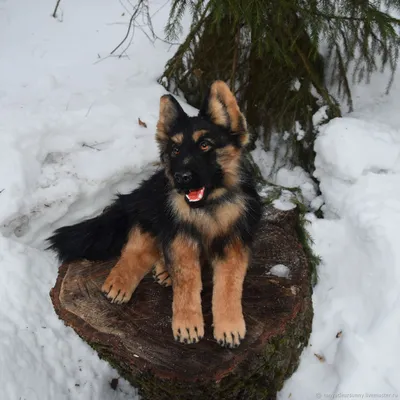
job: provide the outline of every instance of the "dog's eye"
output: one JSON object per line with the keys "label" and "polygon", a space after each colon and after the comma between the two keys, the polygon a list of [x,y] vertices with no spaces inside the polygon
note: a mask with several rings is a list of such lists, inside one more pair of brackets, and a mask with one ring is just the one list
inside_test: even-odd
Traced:
{"label": "dog's eye", "polygon": [[180,152],[180,150],[178,146],[173,146],[172,148],[172,152],[174,155],[178,155]]}
{"label": "dog's eye", "polygon": [[206,151],[210,149],[210,144],[206,141],[202,141],[200,144],[200,146],[201,150]]}

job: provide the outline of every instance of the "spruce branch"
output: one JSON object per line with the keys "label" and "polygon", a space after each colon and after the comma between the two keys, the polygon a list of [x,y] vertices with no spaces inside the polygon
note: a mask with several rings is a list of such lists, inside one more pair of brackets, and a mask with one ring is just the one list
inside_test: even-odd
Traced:
{"label": "spruce branch", "polygon": [[[326,111],[329,118],[340,115],[340,110],[330,85],[334,84],[338,95],[346,99],[349,110],[353,109],[350,79],[357,83],[364,81],[368,83],[372,73],[389,69],[390,75],[387,90],[391,87],[399,56],[400,46],[399,28],[400,21],[392,11],[400,12],[400,0],[269,0],[172,0],[169,18],[165,28],[166,35],[171,38],[182,32],[182,17],[188,9],[193,17],[189,33],[172,58],[167,62],[163,75],[159,80],[168,90],[183,94],[191,105],[198,107],[207,87],[216,79],[222,79],[229,83],[247,117],[249,128],[256,134],[261,134],[267,147],[274,131],[292,133],[291,138],[295,138],[296,127],[300,125],[305,134],[302,140],[295,139],[285,153],[295,163],[299,163],[311,173],[313,166],[313,143],[316,133],[312,116],[322,105],[328,106]],[[327,54],[321,55],[322,43]]]}
{"label": "spruce branch", "polygon": [[[322,18],[326,20],[333,20],[342,21],[355,22],[359,23],[360,22],[365,23],[365,17],[349,16],[325,13],[319,10],[313,10],[313,11],[305,9],[304,11],[308,12],[313,16]],[[400,24],[400,19],[398,19],[387,14],[381,12],[377,10],[374,11],[378,14],[381,14],[381,16],[384,16],[385,23],[394,24]]]}
{"label": "spruce branch", "polygon": [[186,51],[190,50],[190,45],[192,41],[199,32],[203,25],[206,19],[208,12],[210,8],[210,3],[208,3],[196,24],[191,27],[190,31],[185,40],[179,47],[176,53],[173,57],[167,64],[164,74],[168,79],[171,72],[177,67],[178,63],[181,63],[183,58]]}
{"label": "spruce branch", "polygon": [[353,105],[352,96],[349,83],[346,75],[346,71],[347,69],[344,62],[338,45],[336,45],[336,56],[338,60],[339,72],[340,73],[342,78],[339,83],[339,92],[342,84],[343,84],[348,106],[350,112],[353,111]]}

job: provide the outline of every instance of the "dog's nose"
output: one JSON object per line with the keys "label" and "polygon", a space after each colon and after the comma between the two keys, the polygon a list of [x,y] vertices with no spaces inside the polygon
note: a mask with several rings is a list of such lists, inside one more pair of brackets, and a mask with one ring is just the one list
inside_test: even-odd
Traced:
{"label": "dog's nose", "polygon": [[174,175],[174,177],[177,183],[188,183],[191,181],[192,177],[192,173],[189,171],[186,171],[182,172],[176,172]]}

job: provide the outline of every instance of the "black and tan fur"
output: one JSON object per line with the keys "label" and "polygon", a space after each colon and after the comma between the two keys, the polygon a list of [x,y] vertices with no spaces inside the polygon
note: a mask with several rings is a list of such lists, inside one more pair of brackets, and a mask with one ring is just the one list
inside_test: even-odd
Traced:
{"label": "black and tan fur", "polygon": [[236,347],[245,336],[246,330],[241,304],[243,283],[251,255],[251,245],[261,213],[261,204],[250,173],[245,164],[243,149],[249,140],[245,119],[240,111],[235,98],[223,81],[215,81],[211,87],[198,116],[189,118],[172,95],[166,95],[161,98],[156,137],[159,146],[162,168],[130,194],[120,195],[101,215],[74,225],[58,229],[50,239],[50,248],[57,251],[62,262],[83,258],[94,260],[102,260],[119,257],[118,261],[103,284],[102,290],[113,303],[128,302],[141,279],[155,266],[154,271],[157,281],[167,286],[173,284],[173,313],[172,328],[175,339],[181,342],[195,343],[204,336],[204,326],[201,303],[201,259],[206,257],[213,268],[214,280],[212,305],[214,337],[223,346]]}

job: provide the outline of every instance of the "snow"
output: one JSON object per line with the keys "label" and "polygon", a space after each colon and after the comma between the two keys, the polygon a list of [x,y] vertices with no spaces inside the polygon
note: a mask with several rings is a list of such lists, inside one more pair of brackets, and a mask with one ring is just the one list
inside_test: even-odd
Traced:
{"label": "snow", "polygon": [[279,277],[288,278],[290,274],[290,268],[282,264],[278,264],[273,266],[272,266],[269,271],[269,274],[272,275]]}
{"label": "snow", "polygon": [[272,202],[273,206],[277,209],[283,211],[287,211],[295,208],[296,206],[293,201],[294,198],[293,193],[287,190],[282,190],[280,193],[280,197]]}
{"label": "snow", "polygon": [[[340,119],[334,119],[321,129],[315,147],[317,155],[315,176],[319,179],[322,195],[317,198],[320,205],[322,200],[325,219],[317,219],[312,213],[308,217],[311,222],[309,229],[315,242],[314,249],[324,260],[318,268],[319,281],[314,291],[313,300],[315,314],[309,347],[303,352],[299,369],[286,383],[278,399],[349,398],[366,397],[375,398],[397,398],[400,394],[400,295],[398,290],[400,282],[400,248],[398,244],[398,227],[400,223],[400,134],[397,108],[400,102],[395,90],[380,107],[374,106],[374,114],[372,119],[369,105],[360,105],[358,112]],[[382,114],[386,116],[384,124]]]}
{"label": "snow", "polygon": [[[27,2],[22,0],[0,0],[0,375],[1,399],[52,400],[115,400],[137,398],[135,389],[121,378],[115,392],[108,383],[119,375],[73,332],[59,321],[53,310],[49,295],[57,275],[57,263],[53,254],[46,252],[44,240],[56,228],[96,214],[107,205],[116,193],[129,191],[153,170],[158,155],[154,137],[160,96],[166,92],[156,81],[176,47],[158,40],[151,43],[140,27],[136,27],[131,45],[121,57],[107,56],[125,35],[129,17],[129,2],[108,0],[62,1],[58,20],[51,17],[56,1]],[[284,147],[266,153],[258,142],[254,155],[265,177],[286,188],[273,204],[280,209],[292,209],[293,188],[299,188],[310,210],[323,210],[325,220],[309,214],[309,230],[315,241],[314,250],[324,260],[318,268],[319,280],[312,297],[315,313],[309,346],[304,350],[299,367],[278,395],[279,399],[306,400],[318,398],[346,398],[365,396],[400,395],[400,251],[397,228],[400,224],[400,101],[398,72],[389,95],[385,95],[387,75],[375,75],[370,84],[354,87],[355,112],[324,124],[326,109],[320,109],[313,121],[322,125],[314,148],[317,154],[315,176],[321,183],[319,194],[314,181],[303,169],[274,164],[274,152],[282,156],[285,152]],[[153,0],[150,4],[154,27],[160,38],[169,11],[164,0]],[[270,271],[279,276],[290,273],[282,264]],[[182,101],[183,107],[192,115],[196,111]],[[138,117],[147,124],[147,129],[139,125]],[[301,138],[301,126],[296,137]]]}
{"label": "snow", "polygon": [[[121,378],[116,392],[110,388],[109,382],[119,375],[107,363],[99,360],[95,352],[56,317],[48,293],[55,283],[57,264],[53,254],[44,251],[44,241],[55,228],[96,214],[109,203],[117,191],[127,192],[151,172],[158,157],[154,136],[160,96],[166,91],[155,81],[175,49],[158,40],[153,45],[138,28],[126,57],[106,57],[124,36],[130,16],[120,2],[107,0],[61,1],[60,20],[50,17],[56,1],[27,2],[20,0],[0,0],[0,7],[0,160],[0,373],[1,399],[58,399],[115,399],[136,398],[136,391]],[[153,15],[156,29],[160,35],[168,8]],[[151,12],[155,13],[166,2],[154,0]],[[138,118],[146,122],[147,128],[139,126]]]}
{"label": "snow", "polygon": [[[280,165],[280,159],[284,158],[285,154],[285,149],[279,148],[278,152],[273,146],[270,151],[265,151],[260,141],[257,141],[256,148],[253,152],[253,158],[257,163],[263,176],[267,181],[271,181],[276,185],[281,186],[287,189],[291,189],[296,188],[300,189],[305,205],[310,206],[311,202],[317,197],[317,187],[315,183],[312,179],[302,168],[298,166],[291,168]],[[275,154],[277,154],[278,162],[274,161]],[[279,203],[275,203],[276,207],[280,208]],[[285,197],[291,197],[288,193]],[[277,140],[274,145],[278,145]]]}
{"label": "snow", "polygon": [[315,162],[316,168],[315,177],[321,182],[320,187],[325,196],[326,202],[326,208],[338,215],[342,214],[341,209],[344,205],[343,201],[351,188],[357,183],[370,175],[380,175],[395,174],[400,171],[400,137],[396,128],[379,123],[375,123],[348,117],[333,120],[323,128],[315,144],[317,155]]}

